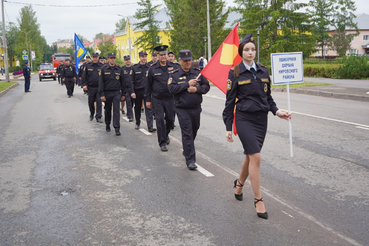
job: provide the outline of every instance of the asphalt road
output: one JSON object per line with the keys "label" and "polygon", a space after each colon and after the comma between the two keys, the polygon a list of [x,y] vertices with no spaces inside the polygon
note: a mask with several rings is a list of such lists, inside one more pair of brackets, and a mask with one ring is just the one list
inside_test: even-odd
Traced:
{"label": "asphalt road", "polygon": [[[262,192],[269,216],[268,220],[258,219],[253,204],[253,195],[249,182],[244,186],[244,202],[237,201],[234,197],[233,181],[237,178],[243,157],[241,144],[236,136],[234,144],[228,143],[225,138],[225,129],[221,116],[224,105],[224,95],[214,86],[204,99],[201,126],[196,142],[198,164],[203,168],[202,172],[188,170],[185,165],[180,142],[181,137],[178,125],[171,134],[171,142],[168,153],[161,153],[155,136],[134,129],[134,124],[121,119],[122,136],[118,137],[112,133],[106,133],[104,125],[94,121],[90,122],[86,96],[76,87],[74,96],[68,100],[65,89],[52,80],[38,81],[37,76],[33,76],[30,93],[23,93],[23,83],[0,98],[0,230],[0,245],[225,245],[369,245],[369,103],[296,94],[291,94],[293,142],[294,158],[290,157],[288,123],[270,114],[268,132],[262,152]],[[286,93],[274,92],[273,97],[281,109],[287,109]]]}

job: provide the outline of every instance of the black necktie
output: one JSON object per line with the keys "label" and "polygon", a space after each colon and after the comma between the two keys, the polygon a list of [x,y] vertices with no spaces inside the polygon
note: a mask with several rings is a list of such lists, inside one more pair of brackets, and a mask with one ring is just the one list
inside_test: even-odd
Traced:
{"label": "black necktie", "polygon": [[256,73],[255,69],[251,67],[250,70],[250,71],[253,75],[255,80],[256,78]]}

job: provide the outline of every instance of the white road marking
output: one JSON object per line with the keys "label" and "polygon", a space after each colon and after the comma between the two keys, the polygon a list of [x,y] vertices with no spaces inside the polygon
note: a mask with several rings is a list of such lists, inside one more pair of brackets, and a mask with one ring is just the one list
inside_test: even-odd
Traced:
{"label": "white road marking", "polygon": [[202,167],[198,164],[196,162],[197,168],[196,170],[198,171],[207,177],[214,177],[214,175]]}
{"label": "white road marking", "polygon": [[[369,125],[366,125],[352,122],[341,120],[334,119],[326,117],[318,116],[310,114],[303,113],[294,111],[290,111],[294,114],[302,115],[311,117],[320,119],[332,121],[341,123],[348,124],[356,126],[360,126],[362,127],[369,128]],[[205,94],[204,96],[216,99],[223,100],[225,101],[227,99],[225,98],[213,95]],[[282,109],[280,109],[286,111],[288,110]]]}
{"label": "white road marking", "polygon": [[123,116],[122,117],[125,121],[129,122],[129,119],[127,117]]}
{"label": "white road marking", "polygon": [[369,130],[369,128],[362,127],[360,126],[356,126],[356,128],[364,129],[365,130]]}
{"label": "white road marking", "polygon": [[[263,193],[270,197],[284,206],[292,210],[302,216],[311,221],[322,228],[328,231],[353,245],[360,246],[362,245],[353,239],[344,235],[328,226],[324,224],[314,217],[304,212],[298,208],[292,205],[278,196],[273,194],[272,193],[272,192],[265,188],[266,187],[261,186],[261,191],[262,189]],[[219,163],[208,156],[198,151],[195,152],[200,156],[201,156],[207,160],[212,164],[220,168],[233,176],[238,178],[239,174],[236,172],[220,164]],[[182,142],[172,136],[170,136],[175,142],[180,143]],[[246,181],[250,184],[249,180]]]}
{"label": "white road marking", "polygon": [[151,133],[144,129],[140,128],[139,131],[140,131],[146,135],[149,135],[147,136],[152,135]]}
{"label": "white road marking", "polygon": [[[197,163],[196,164],[198,168],[196,170],[198,171],[207,177],[214,177],[214,175],[202,167]],[[182,145],[182,142],[178,139],[172,136],[169,136],[172,140],[173,141],[177,143]],[[197,154],[200,152],[196,151]]]}
{"label": "white road marking", "polygon": [[294,218],[292,215],[282,210],[282,214],[283,212],[284,214],[290,216],[288,217]]}

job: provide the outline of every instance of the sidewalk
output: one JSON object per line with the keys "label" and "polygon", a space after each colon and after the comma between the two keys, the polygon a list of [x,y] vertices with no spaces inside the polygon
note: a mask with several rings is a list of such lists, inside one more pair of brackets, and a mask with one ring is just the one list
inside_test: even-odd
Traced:
{"label": "sidewalk", "polygon": [[[15,77],[11,74],[9,74],[9,80],[12,81],[20,80],[24,80],[24,77],[22,76],[13,78]],[[5,76],[5,72],[4,75],[1,75],[0,73],[0,82],[4,82],[6,80]],[[33,72],[32,71],[31,76],[38,73],[39,72]]]}

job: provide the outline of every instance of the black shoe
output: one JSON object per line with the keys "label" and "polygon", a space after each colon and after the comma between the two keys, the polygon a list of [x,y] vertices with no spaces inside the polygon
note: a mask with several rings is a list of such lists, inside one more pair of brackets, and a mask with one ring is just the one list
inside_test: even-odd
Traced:
{"label": "black shoe", "polygon": [[99,123],[103,123],[102,119],[100,118],[96,118],[96,121]]}
{"label": "black shoe", "polygon": [[27,92],[32,92],[30,91],[24,91]]}
{"label": "black shoe", "polygon": [[162,149],[160,150],[164,152],[168,151],[168,147],[167,149],[166,145],[162,145],[160,148]]}
{"label": "black shoe", "polygon": [[90,115],[90,121],[92,121],[94,117],[94,115]]}
{"label": "black shoe", "polygon": [[[257,215],[259,218],[268,219],[268,213],[266,212],[262,213],[258,213],[257,211]],[[254,205],[256,209],[256,203],[260,202],[261,200],[263,203],[263,198],[260,199],[254,198]]]}
{"label": "black shoe", "polygon": [[197,167],[195,163],[191,163],[187,166],[189,170],[195,170]]}
{"label": "black shoe", "polygon": [[124,109],[123,111],[122,109],[121,111],[124,116],[125,112]]}
{"label": "black shoe", "polygon": [[144,109],[142,107],[141,112],[142,113],[144,113]]}
{"label": "black shoe", "polygon": [[111,131],[111,129],[109,125],[106,125],[106,131],[109,132]]}
{"label": "black shoe", "polygon": [[136,130],[139,130],[140,129],[140,125],[136,124],[135,127]]}
{"label": "black shoe", "polygon": [[133,122],[133,118],[129,118],[129,122]]}
{"label": "black shoe", "polygon": [[156,130],[156,128],[151,127],[153,128],[149,128],[149,132],[155,132]]}
{"label": "black shoe", "polygon": [[71,95],[68,95],[68,98],[71,98]]}
{"label": "black shoe", "polygon": [[120,136],[121,134],[119,129],[117,128],[116,127],[115,132],[116,136]]}
{"label": "black shoe", "polygon": [[166,139],[166,144],[169,145],[170,144],[170,140],[169,135]]}
{"label": "black shoe", "polygon": [[[244,200],[243,199],[243,193],[239,194],[235,194],[235,198],[240,201]],[[234,188],[236,188],[236,186],[239,187],[243,187],[243,183],[242,185],[238,180],[238,179],[234,181]]]}

